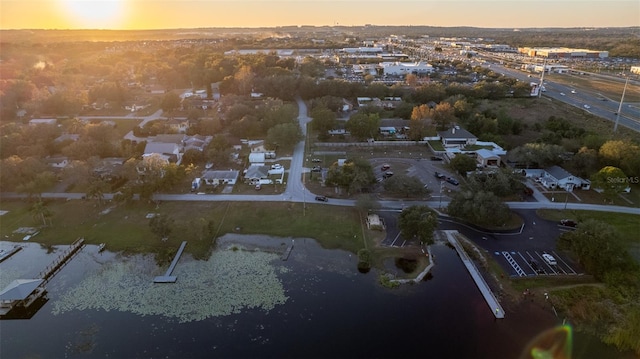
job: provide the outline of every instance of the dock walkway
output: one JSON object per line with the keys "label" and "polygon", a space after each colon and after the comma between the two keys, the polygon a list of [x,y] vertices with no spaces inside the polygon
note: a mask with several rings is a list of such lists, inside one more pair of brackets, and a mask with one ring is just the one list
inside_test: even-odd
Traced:
{"label": "dock walkway", "polygon": [[63,268],[66,264],[74,255],[78,253],[80,249],[84,246],[84,238],[79,238],[72,243],[70,247],[65,250],[57,259],[40,273],[38,277],[44,280],[43,285],[51,279],[57,272]]}
{"label": "dock walkway", "polygon": [[4,261],[9,258],[22,249],[22,247],[20,246],[14,246],[14,248],[13,248],[7,252],[2,252],[4,253],[0,254],[0,263]]}
{"label": "dock walkway", "polygon": [[154,283],[172,283],[176,282],[177,278],[176,276],[171,276],[172,273],[179,259],[180,258],[187,243],[187,241],[183,241],[180,246],[172,262],[166,272],[164,276],[158,276],[154,278]]}
{"label": "dock walkway", "polygon": [[455,236],[458,232],[454,230],[443,231],[446,235],[448,240],[454,247],[458,253],[463,263],[469,272],[476,284],[495,317],[499,319],[504,319],[505,313],[502,307],[471,259],[468,256],[460,244]]}

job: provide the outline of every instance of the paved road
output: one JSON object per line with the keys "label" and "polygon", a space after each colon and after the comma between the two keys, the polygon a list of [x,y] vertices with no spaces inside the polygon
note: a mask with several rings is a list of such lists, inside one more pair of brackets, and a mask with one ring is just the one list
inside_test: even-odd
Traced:
{"label": "paved road", "polygon": [[[616,121],[616,113],[618,110],[620,99],[606,99],[606,101],[602,101],[603,96],[599,93],[592,91],[580,89],[579,90],[569,85],[555,82],[545,78],[545,87],[547,91],[541,93],[542,96],[558,100],[579,108],[592,114],[614,122]],[[633,104],[625,102],[620,113],[619,124],[635,131],[640,132],[640,110]],[[524,82],[538,82],[541,80],[537,77],[528,77],[527,73],[497,64],[490,64],[491,69],[506,76],[512,77]],[[583,106],[590,105],[588,109]],[[488,66],[488,63],[482,66]],[[565,76],[574,76],[568,74]],[[598,74],[589,74],[595,76]]]}

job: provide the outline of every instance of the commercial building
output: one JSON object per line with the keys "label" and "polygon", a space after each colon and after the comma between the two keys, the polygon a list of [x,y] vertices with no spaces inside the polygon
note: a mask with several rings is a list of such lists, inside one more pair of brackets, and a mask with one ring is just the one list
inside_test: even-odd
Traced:
{"label": "commercial building", "polygon": [[518,52],[532,57],[536,57],[552,59],[603,59],[608,58],[609,54],[608,51],[601,51],[582,49],[540,47],[524,47],[518,48]]}

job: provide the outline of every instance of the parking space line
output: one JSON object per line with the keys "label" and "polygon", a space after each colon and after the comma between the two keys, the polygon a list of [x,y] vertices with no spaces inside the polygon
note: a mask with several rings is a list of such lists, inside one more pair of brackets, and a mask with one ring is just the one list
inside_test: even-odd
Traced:
{"label": "parking space line", "polygon": [[398,238],[399,238],[400,234],[399,232],[397,235],[398,236],[396,236],[391,244],[391,246],[394,246],[395,243]]}
{"label": "parking space line", "polygon": [[503,250],[502,254],[503,256],[513,268],[518,276],[526,276],[526,274],[515,260],[510,254],[509,252]]}
{"label": "parking space line", "polygon": [[577,272],[563,260],[562,259],[555,251],[552,251],[552,252],[556,257],[557,258],[573,272],[573,274],[577,274]]}
{"label": "parking space line", "polygon": [[532,270],[534,276],[536,273],[536,272],[533,268],[520,252],[517,252],[518,254],[524,261],[531,270]]}

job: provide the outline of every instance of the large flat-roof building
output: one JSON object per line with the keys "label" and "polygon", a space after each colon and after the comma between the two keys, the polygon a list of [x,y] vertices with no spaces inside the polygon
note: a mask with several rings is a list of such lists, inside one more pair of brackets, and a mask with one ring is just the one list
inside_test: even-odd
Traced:
{"label": "large flat-roof building", "polygon": [[583,49],[577,49],[561,47],[524,47],[518,48],[518,52],[533,57],[539,57],[551,59],[601,59],[608,58],[609,54],[608,51],[602,51]]}

